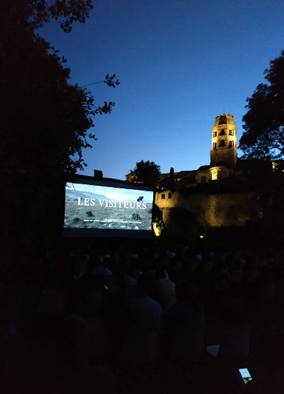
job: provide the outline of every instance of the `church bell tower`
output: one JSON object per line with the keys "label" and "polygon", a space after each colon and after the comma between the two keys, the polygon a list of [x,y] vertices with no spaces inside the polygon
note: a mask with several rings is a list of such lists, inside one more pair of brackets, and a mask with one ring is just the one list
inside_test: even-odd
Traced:
{"label": "church bell tower", "polygon": [[212,132],[212,145],[210,153],[210,167],[218,166],[235,167],[237,160],[237,140],[236,125],[234,120],[234,116],[229,114],[223,114],[216,117]]}

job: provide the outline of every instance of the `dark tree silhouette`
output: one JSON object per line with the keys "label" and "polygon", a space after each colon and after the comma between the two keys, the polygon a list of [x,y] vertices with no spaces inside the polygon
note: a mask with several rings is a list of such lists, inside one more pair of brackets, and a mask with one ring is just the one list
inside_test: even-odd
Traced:
{"label": "dark tree silhouette", "polygon": [[[94,126],[93,117],[98,114],[106,114],[111,112],[114,103],[109,101],[98,107],[94,107],[94,99],[88,89],[69,84],[70,69],[64,67],[65,59],[59,57],[58,52],[47,42],[38,35],[36,29],[42,26],[52,18],[58,19],[63,30],[69,32],[74,21],[84,22],[91,7],[91,0],[78,0],[72,1],[64,0],[49,2],[42,0],[2,0],[0,6],[0,62],[1,138],[0,159],[1,169],[11,172],[19,170],[26,173],[47,172],[51,174],[61,174],[65,172],[74,172],[78,169],[83,169],[85,164],[82,154],[83,149],[91,146],[90,141],[96,137],[89,130]],[[119,82],[116,77],[107,75],[103,82],[112,87],[116,87]]]}
{"label": "dark tree silhouette", "polygon": [[72,26],[74,22],[84,23],[89,16],[89,12],[93,8],[92,4],[92,0],[10,0],[1,0],[0,4],[1,26],[0,24],[1,31],[11,35],[11,26],[18,31],[28,31],[32,34],[37,29],[47,24],[52,18],[58,21],[63,31],[68,32],[72,31]]}
{"label": "dark tree silhouette", "polygon": [[284,51],[282,51],[280,56],[269,62],[271,67],[263,72],[268,83],[259,84],[251,97],[247,99],[247,103],[246,107],[248,110],[243,119],[245,131],[240,140],[239,147],[244,151],[244,158],[259,158],[278,159],[284,157]]}
{"label": "dark tree silhouette", "polygon": [[271,172],[271,160],[284,159],[284,51],[282,51],[280,56],[271,61],[269,69],[264,71],[266,83],[259,84],[251,97],[247,99],[247,112],[243,118],[245,133],[241,136],[239,147],[244,151],[244,158],[262,160],[253,160],[250,162],[249,181],[249,186],[252,190],[260,192],[255,207],[257,211],[257,215],[249,221],[247,226],[249,231],[262,242],[275,242],[280,240],[283,233],[283,225],[284,221],[283,214],[284,188],[283,167],[279,162],[278,171]]}
{"label": "dark tree silhouette", "polygon": [[136,163],[135,169],[130,172],[133,177],[133,182],[137,183],[141,183],[151,185],[156,185],[159,183],[160,179],[160,166],[159,166],[153,162],[147,161],[144,162],[143,160],[141,161]]}
{"label": "dark tree silhouette", "polygon": [[[111,113],[114,102],[105,102],[96,108],[91,92],[86,88],[69,84],[70,70],[65,65],[66,60],[45,40],[39,36],[38,28],[42,27],[52,19],[57,19],[64,32],[70,32],[74,22],[85,22],[92,7],[92,0],[54,0],[50,1],[40,0],[0,0],[0,77],[1,125],[0,162],[1,170],[0,179],[2,190],[1,223],[15,235],[19,226],[25,227],[27,233],[29,228],[40,222],[44,223],[48,206],[56,207],[54,200],[55,191],[60,190],[66,174],[73,173],[86,166],[82,153],[84,148],[91,147],[91,141],[96,139],[91,130],[94,125],[94,115]],[[111,87],[116,87],[119,83],[115,75],[107,75],[102,82]]]}

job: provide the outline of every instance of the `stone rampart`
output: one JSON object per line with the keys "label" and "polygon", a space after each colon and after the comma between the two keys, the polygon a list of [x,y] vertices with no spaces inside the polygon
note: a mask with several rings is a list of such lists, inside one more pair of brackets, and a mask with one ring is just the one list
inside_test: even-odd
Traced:
{"label": "stone rampart", "polygon": [[235,193],[213,194],[193,193],[185,197],[177,192],[169,192],[167,191],[163,193],[156,193],[156,199],[155,201],[157,205],[163,213],[163,220],[166,224],[170,213],[171,208],[181,208],[191,212],[191,213],[195,215],[199,223],[204,226],[209,227],[243,226],[249,219],[255,218],[258,216],[257,207],[257,194],[250,192]]}

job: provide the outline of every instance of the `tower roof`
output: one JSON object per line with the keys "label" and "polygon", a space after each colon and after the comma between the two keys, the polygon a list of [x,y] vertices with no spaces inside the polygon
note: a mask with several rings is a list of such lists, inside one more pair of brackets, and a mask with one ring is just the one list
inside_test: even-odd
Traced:
{"label": "tower roof", "polygon": [[216,115],[214,126],[216,126],[226,124],[230,124],[235,125],[234,116],[230,114],[222,114],[217,116]]}

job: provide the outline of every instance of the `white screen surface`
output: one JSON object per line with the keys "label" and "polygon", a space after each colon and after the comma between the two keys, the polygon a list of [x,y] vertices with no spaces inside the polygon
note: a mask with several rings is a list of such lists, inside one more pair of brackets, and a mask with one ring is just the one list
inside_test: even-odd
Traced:
{"label": "white screen surface", "polygon": [[108,186],[101,185],[67,182],[65,186],[65,202],[64,229],[81,230],[86,230],[84,233],[87,234],[87,229],[92,231],[99,230],[107,230],[108,232],[112,230],[121,231],[147,231],[152,232],[153,191],[140,189]]}

